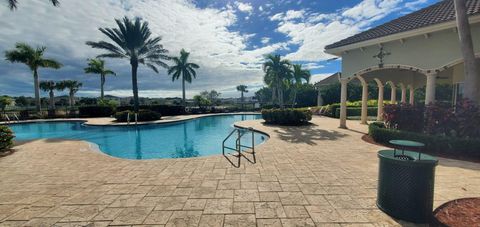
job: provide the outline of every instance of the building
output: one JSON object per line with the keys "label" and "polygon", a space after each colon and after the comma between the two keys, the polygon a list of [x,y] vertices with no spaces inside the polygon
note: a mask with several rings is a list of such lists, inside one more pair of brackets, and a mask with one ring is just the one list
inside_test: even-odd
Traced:
{"label": "building", "polygon": [[[367,117],[368,81],[375,81],[379,88],[377,120],[381,120],[383,112],[383,94],[384,86],[392,86],[391,101],[395,102],[414,103],[414,90],[426,86],[426,94],[425,103],[435,102],[435,84],[440,83],[448,83],[454,86],[456,100],[461,97],[464,78],[464,69],[459,39],[456,25],[454,4],[453,0],[444,0],[428,7],[401,17],[381,25],[329,45],[325,47],[325,52],[342,58],[342,72],[340,78],[342,89],[341,97],[342,103],[340,122],[340,127],[346,128],[346,110],[347,84],[352,80],[359,80],[363,86],[362,109],[361,122],[367,124]],[[467,6],[475,53],[480,54],[480,0],[467,0]],[[401,97],[396,98],[396,88],[397,84],[401,89]]]}

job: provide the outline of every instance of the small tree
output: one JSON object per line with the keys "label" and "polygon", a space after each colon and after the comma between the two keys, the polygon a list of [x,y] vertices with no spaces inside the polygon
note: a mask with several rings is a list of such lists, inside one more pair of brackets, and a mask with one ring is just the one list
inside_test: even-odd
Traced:
{"label": "small tree", "polygon": [[201,109],[205,109],[206,107],[210,105],[210,101],[202,96],[200,95],[195,95],[193,98],[195,105],[199,107]]}
{"label": "small tree", "polygon": [[247,87],[249,86],[243,85],[239,85],[236,87],[237,91],[240,91],[241,93],[241,99],[242,111],[244,108],[244,93],[248,93]]}
{"label": "small tree", "polygon": [[7,96],[0,96],[0,109],[1,109],[3,114],[5,114],[5,111],[6,107],[13,104],[13,99]]}
{"label": "small tree", "polygon": [[100,77],[101,81],[100,85],[101,91],[101,93],[100,97],[103,101],[104,97],[104,85],[106,80],[106,76],[108,75],[112,75],[116,76],[115,72],[105,67],[105,61],[101,59],[88,59],[88,65],[84,70],[85,73],[90,74],[98,74]]}
{"label": "small tree", "polygon": [[39,85],[40,89],[44,91],[49,93],[49,107],[48,112],[49,116],[54,116],[55,114],[55,102],[54,91],[57,90],[64,90],[64,87],[58,83],[57,83],[53,81],[41,81]]}
{"label": "small tree", "polygon": [[66,81],[62,81],[59,86],[62,88],[68,89],[69,91],[69,100],[70,110],[72,114],[73,112],[73,108],[75,104],[75,98],[74,96],[77,91],[83,86],[83,84],[77,81],[71,80],[64,80]]}
{"label": "small tree", "polygon": [[17,43],[14,50],[6,51],[5,54],[6,60],[15,63],[22,63],[28,66],[33,73],[34,83],[35,101],[37,113],[41,111],[41,103],[39,91],[39,79],[38,68],[50,68],[57,69],[63,66],[62,64],[52,59],[47,59],[43,57],[46,47],[40,47],[34,48],[24,43]]}

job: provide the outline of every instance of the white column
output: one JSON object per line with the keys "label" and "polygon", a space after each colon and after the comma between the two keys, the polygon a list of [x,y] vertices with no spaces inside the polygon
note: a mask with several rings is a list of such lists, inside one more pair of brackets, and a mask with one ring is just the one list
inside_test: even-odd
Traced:
{"label": "white column", "polygon": [[362,79],[362,97],[361,116],[361,124],[367,124],[368,112],[368,85],[365,80]]}
{"label": "white column", "polygon": [[396,104],[396,85],[392,82],[390,82],[391,88],[391,102],[392,104]]}
{"label": "white column", "polygon": [[340,128],[347,128],[346,124],[347,112],[347,108],[346,104],[347,100],[347,90],[348,78],[342,78],[344,79],[340,79],[341,85],[341,96],[340,115]]}
{"label": "white column", "polygon": [[400,84],[401,86],[401,103],[406,103],[406,86],[404,84]]}
{"label": "white column", "polygon": [[323,105],[323,97],[322,99],[320,88],[317,88],[317,106],[319,106],[319,107]]}
{"label": "white column", "polygon": [[383,106],[384,98],[384,85],[379,81],[377,81],[378,89],[378,99],[377,116],[377,121],[379,121],[383,120],[383,110],[384,104]]}
{"label": "white column", "polygon": [[430,104],[435,102],[435,90],[437,73],[435,72],[431,72],[433,73],[428,73],[426,74],[427,80],[426,85],[425,104],[426,105]]}
{"label": "white column", "polygon": [[414,93],[415,91],[412,85],[409,85],[409,104],[414,105]]}

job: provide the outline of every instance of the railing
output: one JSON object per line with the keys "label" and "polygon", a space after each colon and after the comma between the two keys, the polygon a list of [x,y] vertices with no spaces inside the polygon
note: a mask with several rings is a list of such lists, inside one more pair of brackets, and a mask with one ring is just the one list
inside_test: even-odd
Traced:
{"label": "railing", "polygon": [[[137,125],[138,121],[138,113],[135,113],[134,115],[135,125]],[[130,123],[130,112],[128,112],[127,115],[127,125],[131,124]]]}
{"label": "railing", "polygon": [[[252,164],[256,163],[255,148],[255,134],[253,128],[244,129],[242,128],[236,128],[222,141],[222,153],[225,158],[235,167],[239,168],[241,163],[241,158],[243,157]],[[249,134],[247,133],[251,133],[251,146],[243,145],[241,140],[244,135]],[[235,134],[236,134],[235,144],[235,148],[230,147],[224,144]],[[237,158],[237,166],[232,161],[227,155]],[[244,155],[246,153],[253,155],[253,160],[251,160]],[[226,153],[226,150],[232,151]]]}

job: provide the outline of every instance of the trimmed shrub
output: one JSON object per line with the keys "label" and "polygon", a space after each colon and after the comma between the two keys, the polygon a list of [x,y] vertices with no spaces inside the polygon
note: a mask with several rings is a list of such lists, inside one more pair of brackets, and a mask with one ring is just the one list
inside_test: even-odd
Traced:
{"label": "trimmed shrub", "polygon": [[4,151],[4,150],[9,148],[12,147],[13,143],[13,138],[15,137],[12,130],[7,126],[3,125],[0,125],[0,152]]}
{"label": "trimmed shrub", "polygon": [[266,109],[262,110],[262,116],[266,123],[270,124],[287,125],[302,125],[308,123],[312,118],[312,114],[311,110],[304,108],[299,108],[295,109],[291,108],[289,109]]}
{"label": "trimmed shrub", "polygon": [[396,104],[386,105],[384,109],[384,119],[388,128],[392,128],[400,130],[408,131],[413,132],[422,132],[424,124],[424,108],[420,106],[416,106],[408,104],[402,103],[404,104]]}
{"label": "trimmed shrub", "polygon": [[105,105],[106,106],[83,106],[79,107],[79,113],[80,117],[108,117],[113,115],[115,111],[114,107]]}
{"label": "trimmed shrub", "polygon": [[398,139],[418,141],[425,144],[425,149],[427,152],[434,153],[449,154],[453,156],[460,156],[469,157],[477,159],[480,158],[480,139],[469,139],[453,137],[433,135],[404,131],[394,129],[386,128],[384,124],[380,122],[376,122],[369,125],[369,134],[376,143],[388,144],[390,140]]}
{"label": "trimmed shrub", "polygon": [[[159,120],[161,119],[161,115],[159,113],[149,110],[140,109],[138,113],[137,119],[139,122],[144,121],[152,121]],[[131,122],[135,122],[135,115],[133,111],[126,110],[128,111],[123,111],[115,113],[115,117],[118,122],[126,122],[128,121],[127,117],[129,117],[129,121]]]}
{"label": "trimmed shrub", "polygon": [[[139,106],[139,109],[150,110],[160,114],[162,116],[170,116],[181,115],[185,114],[185,109],[183,106],[167,105],[143,105]],[[125,110],[133,111],[133,106],[119,106],[118,108],[117,106],[117,111],[127,111]]]}
{"label": "trimmed shrub", "polygon": [[[361,116],[361,107],[348,107],[347,110],[347,117],[350,116]],[[377,107],[367,107],[367,116],[376,116],[377,114]],[[339,118],[340,116],[340,108],[338,108],[336,109],[335,118]]]}

